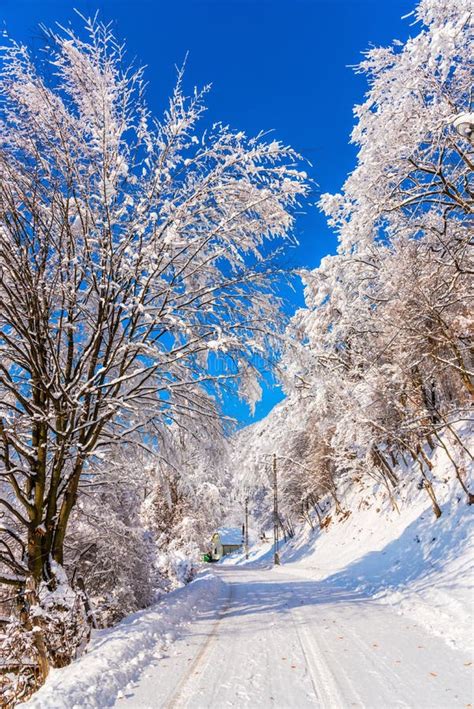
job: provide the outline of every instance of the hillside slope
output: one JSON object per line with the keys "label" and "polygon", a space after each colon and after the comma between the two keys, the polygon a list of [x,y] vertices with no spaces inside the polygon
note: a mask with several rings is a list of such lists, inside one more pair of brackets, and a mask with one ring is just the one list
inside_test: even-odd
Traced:
{"label": "hillside slope", "polygon": [[[314,530],[305,522],[297,526],[295,537],[282,546],[280,554],[285,573],[293,572],[321,582],[327,590],[344,588],[363,598],[389,604],[398,612],[414,620],[431,633],[441,637],[452,646],[468,650],[472,647],[474,569],[472,507],[468,507],[461,489],[453,478],[449,461],[442,449],[437,449],[432,457],[434,481],[443,516],[436,520],[427,492],[417,486],[415,470],[400,471],[403,482],[397,496],[398,511],[394,510],[382,485],[365,483],[349,487],[340,496],[346,515],[338,515],[330,508],[324,518],[328,525],[322,530],[313,518]],[[250,561],[259,559],[271,562],[272,552],[269,544],[259,544],[251,550]],[[242,556],[232,558],[231,563],[245,563]]]}

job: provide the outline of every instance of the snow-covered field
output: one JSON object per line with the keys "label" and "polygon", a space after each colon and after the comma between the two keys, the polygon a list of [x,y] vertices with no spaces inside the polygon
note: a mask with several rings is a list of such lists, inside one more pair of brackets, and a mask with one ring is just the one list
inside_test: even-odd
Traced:
{"label": "snow-covered field", "polygon": [[443,515],[436,520],[426,491],[416,489],[416,479],[400,491],[399,512],[393,510],[382,487],[351,487],[342,503],[352,513],[342,520],[332,512],[331,521],[324,531],[303,525],[294,538],[281,548],[282,566],[272,569],[272,544],[255,543],[248,562],[238,553],[204,570],[192,584],[170,594],[155,607],[129,617],[113,629],[97,633],[86,655],[68,668],[53,671],[46,684],[27,705],[36,709],[70,709],[116,706],[120,709],[171,707],[294,707],[319,706],[325,709],[412,707],[418,709],[469,707],[472,702],[472,616],[473,598],[472,513],[453,481],[446,461],[439,450],[434,458],[436,489]]}

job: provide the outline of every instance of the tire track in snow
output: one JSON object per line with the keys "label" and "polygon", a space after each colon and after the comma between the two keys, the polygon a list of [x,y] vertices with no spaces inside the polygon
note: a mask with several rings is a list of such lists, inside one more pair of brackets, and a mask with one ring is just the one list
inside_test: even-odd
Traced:
{"label": "tire track in snow", "polygon": [[[297,634],[304,637],[302,650],[308,659],[308,667],[313,669],[312,682],[322,709],[340,709],[351,706],[368,707],[367,702],[357,690],[339,659],[337,669],[337,678],[324,657],[334,657],[334,649],[329,646],[322,633],[318,636],[308,631],[305,620],[295,607],[292,612],[299,623],[299,629],[296,625]],[[362,642],[355,631],[346,625],[344,631],[347,639],[353,647],[357,647],[365,662],[369,664],[376,678],[383,678],[383,687],[385,691],[389,689],[388,697],[397,697],[396,706],[402,709],[411,709],[410,705],[398,696],[400,687],[400,677],[392,667],[383,658],[370,656],[367,652],[369,648],[367,642]],[[388,706],[389,699],[385,697],[381,701],[380,706]]]}
{"label": "tire track in snow", "polygon": [[[324,658],[321,646],[315,635],[310,635],[305,626],[305,620],[299,612],[293,607],[290,611],[295,629],[307,667],[318,704],[320,705],[321,709],[339,709],[348,705],[339,690],[338,684],[334,675]],[[358,695],[354,690],[354,695]]]}
{"label": "tire track in snow", "polygon": [[379,678],[383,678],[383,687],[385,692],[391,697],[396,697],[396,705],[404,709],[411,709],[410,705],[403,698],[399,696],[400,691],[403,686],[399,673],[391,666],[383,656],[372,656],[370,651],[371,649],[367,641],[361,640],[353,629],[346,628],[345,632],[354,647],[358,647],[360,652],[364,657],[364,661],[371,666],[373,674]]}
{"label": "tire track in snow", "polygon": [[170,699],[165,702],[164,709],[176,709],[180,706],[184,706],[184,702],[188,700],[193,693],[191,689],[192,685],[196,683],[196,672],[199,671],[200,676],[207,665],[209,658],[209,650],[217,636],[219,627],[227,612],[233,599],[233,585],[228,583],[228,591],[227,596],[218,612],[218,616],[214,623],[208,636],[200,648],[194,659],[178,683]]}

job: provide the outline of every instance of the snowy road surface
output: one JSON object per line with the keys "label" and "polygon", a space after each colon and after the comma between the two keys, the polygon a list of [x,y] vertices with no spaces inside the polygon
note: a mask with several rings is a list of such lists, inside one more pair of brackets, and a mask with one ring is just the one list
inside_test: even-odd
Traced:
{"label": "snowy road surface", "polygon": [[389,607],[342,590],[324,591],[320,584],[283,567],[276,570],[242,566],[222,566],[215,569],[225,582],[215,611],[202,613],[170,647],[166,656],[144,670],[137,684],[115,702],[118,709],[154,709],[250,707],[345,709],[349,708],[388,709],[402,707],[413,709],[472,707],[472,665],[465,653],[450,647],[441,639],[427,634],[422,628],[394,613]]}

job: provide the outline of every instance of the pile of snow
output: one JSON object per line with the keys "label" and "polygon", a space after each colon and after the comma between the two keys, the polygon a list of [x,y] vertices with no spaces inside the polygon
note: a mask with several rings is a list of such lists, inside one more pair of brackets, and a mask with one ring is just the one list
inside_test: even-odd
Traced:
{"label": "pile of snow", "polygon": [[202,573],[190,584],[169,594],[157,605],[129,616],[113,628],[97,631],[84,656],[65,668],[52,670],[45,685],[24,705],[33,709],[82,709],[112,706],[120,695],[136,681],[146,666],[163,656],[168,646],[176,639],[187,623],[201,613],[206,613],[216,605],[224,582],[209,573]]}

